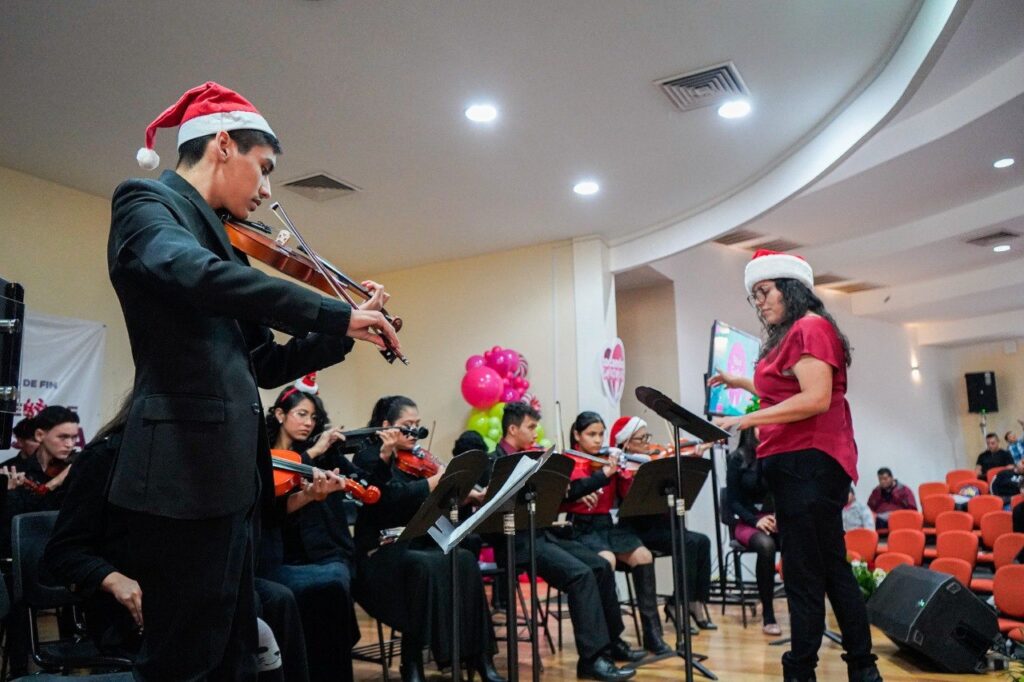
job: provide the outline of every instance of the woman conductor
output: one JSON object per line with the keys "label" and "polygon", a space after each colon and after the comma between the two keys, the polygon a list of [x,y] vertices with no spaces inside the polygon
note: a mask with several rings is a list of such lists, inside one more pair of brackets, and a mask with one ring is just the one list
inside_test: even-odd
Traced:
{"label": "woman conductor", "polygon": [[752,380],[721,372],[709,379],[709,386],[724,384],[731,388],[742,388],[761,397],[761,409],[748,415],[720,419],[722,428],[760,428],[757,456],[775,501],[792,632],[791,650],[782,655],[784,680],[796,682],[813,680],[825,624],[824,598],[827,593],[842,631],[850,682],[876,682],[882,679],[876,667],[865,606],[846,559],[841,515],[851,481],[857,481],[857,452],[846,394],[850,350],[848,341],[813,291],[813,274],[809,263],[796,256],[760,249],[745,268],[745,287],[763,325],[765,340]]}

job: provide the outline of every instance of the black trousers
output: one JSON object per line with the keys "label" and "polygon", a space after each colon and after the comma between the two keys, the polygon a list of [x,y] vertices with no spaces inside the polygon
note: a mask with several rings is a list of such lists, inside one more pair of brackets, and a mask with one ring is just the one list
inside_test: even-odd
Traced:
{"label": "black trousers", "polygon": [[[707,535],[686,529],[684,538],[686,558],[688,601],[701,601],[706,603],[710,597],[711,575],[711,541]],[[665,514],[620,519],[619,523],[630,526],[648,548],[670,557],[672,552],[672,544],[670,522]],[[677,586],[674,594],[682,590]],[[679,575],[680,586],[682,579]]]}
{"label": "black trousers", "polygon": [[[581,659],[590,660],[603,653],[622,633],[624,628],[616,590],[614,573],[609,563],[594,552],[577,541],[559,538],[548,532],[538,532],[536,538],[536,560],[538,576],[568,596],[568,604],[578,654]],[[517,535],[516,561],[521,568],[529,568],[528,545],[523,532]],[[499,546],[499,567],[504,565],[504,546]]]}
{"label": "black trousers", "polygon": [[276,670],[260,673],[260,682],[309,682],[309,671],[306,654],[304,635],[298,603],[292,591],[284,585],[266,579],[256,578],[255,587],[259,600],[259,614],[270,627],[281,651],[282,667]]}
{"label": "black trousers", "polygon": [[[451,625],[452,597],[449,559],[430,538],[421,538],[408,542],[402,542],[382,547],[369,556],[359,558],[353,592],[356,600],[371,616],[402,632],[404,655],[417,653],[425,646],[430,646],[435,659],[442,668],[451,662]],[[470,551],[460,548],[452,551],[457,552],[456,576],[460,598],[460,657],[466,661],[496,652],[496,644],[477,558]]]}
{"label": "black trousers", "polygon": [[762,472],[774,497],[780,537],[785,587],[790,612],[792,637],[791,648],[782,657],[785,676],[809,677],[816,667],[819,649],[825,629],[825,595],[829,598],[841,629],[846,662],[851,670],[874,665],[876,658],[871,652],[870,630],[863,598],[847,561],[841,513],[847,499],[851,480],[839,464],[823,451],[811,449],[772,455],[761,460]]}
{"label": "black trousers", "polygon": [[143,593],[144,636],[133,673],[137,680],[169,682],[256,680],[257,612],[253,573],[251,519],[247,511],[210,519],[180,520],[110,506],[108,527],[113,563],[139,583]]}

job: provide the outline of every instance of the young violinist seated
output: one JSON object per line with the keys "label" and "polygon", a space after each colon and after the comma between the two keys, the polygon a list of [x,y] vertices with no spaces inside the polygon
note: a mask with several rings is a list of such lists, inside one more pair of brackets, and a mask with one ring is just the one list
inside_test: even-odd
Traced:
{"label": "young violinist seated", "polygon": [[[711,621],[707,606],[710,595],[711,577],[711,542],[707,535],[686,529],[684,538],[687,569],[687,599],[689,615],[700,629],[713,630],[718,627]],[[647,516],[636,516],[619,520],[619,525],[632,531],[647,548],[671,556],[672,542],[669,520],[666,513]],[[643,455],[649,454],[651,435],[644,420],[634,416],[624,416],[615,421],[610,431],[609,442],[616,447],[621,448],[626,454]],[[673,618],[674,611],[671,607],[679,591],[678,586],[665,608],[666,617]]]}
{"label": "young violinist seated", "polygon": [[[355,455],[355,465],[368,473],[368,481],[382,490],[379,503],[359,507],[355,537],[357,553],[356,598],[371,616],[402,632],[401,675],[404,682],[423,681],[422,649],[428,645],[441,668],[451,663],[452,589],[448,559],[430,537],[423,537],[414,540],[388,543],[381,532],[406,526],[435,487],[445,468],[416,444],[416,438],[394,427],[412,429],[421,425],[417,405],[406,396],[383,396],[374,406],[368,426],[380,428],[379,439],[366,442]],[[461,659],[487,682],[504,682],[493,665],[496,644],[476,555],[461,547],[455,550],[460,600],[459,630]]]}
{"label": "young violinist seated", "polygon": [[38,443],[35,439],[35,430],[34,421],[30,416],[22,419],[13,427],[11,448],[17,450],[16,454],[0,464],[0,471],[5,470],[10,467],[19,472],[25,472],[38,449]]}
{"label": "young violinist seated", "polygon": [[[98,650],[105,655],[134,659],[139,650],[144,623],[144,593],[138,582],[118,569],[131,548],[124,545],[123,528],[109,525],[109,504],[106,499],[108,482],[118,451],[131,404],[130,394],[114,418],[104,426],[78,456],[65,481],[66,495],[52,535],[43,554],[42,563],[59,583],[66,586],[83,600],[86,630]],[[259,606],[259,644],[258,669],[260,682],[304,682],[309,680],[301,625],[294,596],[285,586],[257,578],[254,586]],[[180,599],[200,598],[192,586],[182,582]],[[174,671],[167,670],[167,679],[174,679]]]}
{"label": "young violinist seated", "polygon": [[280,561],[266,560],[259,573],[289,587],[297,599],[302,619],[311,681],[353,680],[351,649],[360,637],[351,594],[353,544],[343,505],[347,481],[338,474],[358,475],[351,463],[343,456],[331,460],[329,470],[325,465],[328,450],[343,439],[339,428],[326,428],[328,416],[321,400],[316,394],[315,376],[309,375],[282,391],[268,411],[267,422],[272,455],[285,451],[296,452],[301,464],[315,465],[313,479],[284,492],[280,499],[281,534],[265,533],[260,542],[280,543],[280,547],[262,551],[264,559],[280,552]]}
{"label": "young violinist seated", "polygon": [[613,449],[601,458],[605,429],[603,419],[595,412],[586,411],[579,414],[571,427],[571,449],[598,459],[604,459],[606,463],[600,464],[591,459],[577,457],[564,507],[572,523],[573,538],[598,554],[614,568],[618,561],[629,566],[633,574],[642,625],[644,648],[654,654],[669,653],[671,649],[662,638],[662,626],[658,610],[655,574],[652,555],[631,527],[624,524],[616,525],[610,511],[628,492],[632,483],[632,471],[620,467],[618,449]]}
{"label": "young violinist seated", "polygon": [[[557,536],[549,531],[537,533],[535,551],[538,577],[568,595],[568,604],[578,656],[577,673],[578,678],[611,681],[624,680],[635,676],[635,671],[617,667],[615,661],[634,662],[644,657],[644,652],[632,650],[621,638],[624,627],[611,566],[595,552],[579,542]],[[506,403],[502,420],[503,437],[491,457],[496,458],[534,449],[540,413],[527,403]],[[528,533],[519,530],[515,540],[516,559],[522,569],[528,569]],[[495,545],[499,565],[504,565],[505,542],[499,540]]]}

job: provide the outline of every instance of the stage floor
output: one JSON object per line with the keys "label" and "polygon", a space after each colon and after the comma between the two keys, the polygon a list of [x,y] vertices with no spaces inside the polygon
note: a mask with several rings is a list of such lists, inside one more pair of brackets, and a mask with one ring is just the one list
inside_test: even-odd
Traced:
{"label": "stage floor", "polygon": [[[728,606],[723,617],[720,606],[712,608],[712,618],[720,628],[716,631],[705,631],[693,638],[693,651],[709,655],[704,664],[724,682],[778,682],[782,679],[780,658],[786,646],[769,646],[768,642],[778,638],[762,635],[760,625],[760,616],[743,628],[738,606]],[[897,648],[879,630],[872,628],[874,649],[879,658],[879,667],[886,682],[928,682],[990,679],[1009,680],[1005,672],[990,672],[986,675],[946,674],[921,670],[917,663],[899,654]],[[541,656],[544,667],[543,679],[549,682],[576,679],[575,671],[576,657],[570,620],[563,620],[563,650],[554,654],[542,639]],[[845,682],[847,669],[841,658],[842,648],[825,638],[819,653],[820,659],[817,676],[821,682]],[[682,659],[669,659],[639,668],[636,679],[683,680]],[[356,661],[355,666],[355,680],[380,680],[382,676],[380,665]],[[376,624],[357,606],[363,634],[360,646],[377,643]],[[519,648],[520,675],[522,679],[530,679],[530,643],[521,641]],[[785,599],[776,599],[776,611],[784,636],[788,635],[788,614]],[[496,661],[500,673],[506,671],[504,629],[499,627],[499,655]],[[625,637],[632,645],[637,646],[632,620],[625,616],[626,627]],[[425,667],[429,680],[446,678],[430,662]],[[392,680],[399,681],[398,664],[396,659],[391,667]],[[666,625],[666,641],[673,642],[674,631]],[[835,628],[836,624],[830,612],[830,627]],[[555,625],[552,619],[552,637],[555,638]],[[695,672],[695,680],[706,679]]]}

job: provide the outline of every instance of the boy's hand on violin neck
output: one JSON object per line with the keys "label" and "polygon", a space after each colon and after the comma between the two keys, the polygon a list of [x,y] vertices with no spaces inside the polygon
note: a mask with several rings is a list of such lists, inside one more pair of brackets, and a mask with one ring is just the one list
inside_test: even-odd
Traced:
{"label": "boy's hand on violin neck", "polygon": [[367,310],[360,307],[352,308],[349,325],[345,335],[355,339],[370,342],[382,349],[386,349],[385,338],[392,348],[399,352],[400,346],[395,330],[379,310]]}
{"label": "boy's hand on violin neck", "polygon": [[386,293],[382,285],[371,280],[366,280],[361,283],[362,287],[371,293],[371,297],[358,306],[360,310],[373,310],[380,311],[390,298],[390,295]]}

